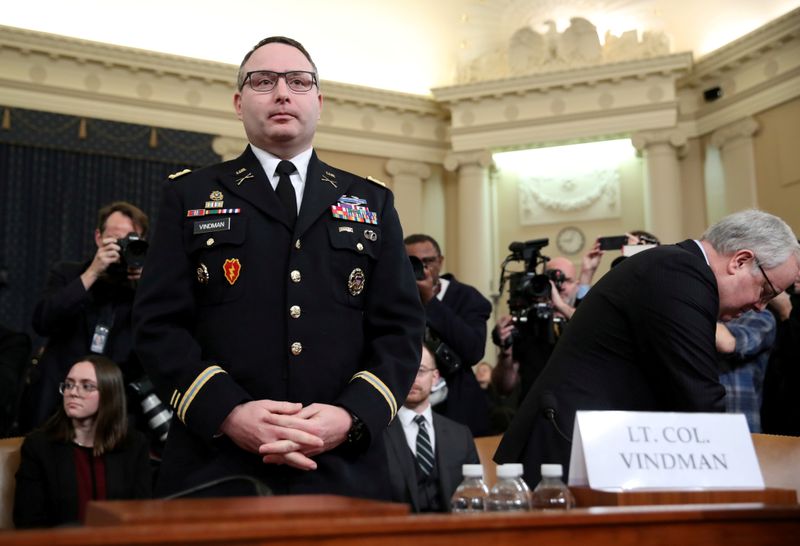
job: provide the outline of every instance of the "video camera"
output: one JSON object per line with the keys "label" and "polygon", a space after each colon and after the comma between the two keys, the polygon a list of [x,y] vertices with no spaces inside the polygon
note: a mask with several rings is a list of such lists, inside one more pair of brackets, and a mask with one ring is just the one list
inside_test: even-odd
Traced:
{"label": "video camera", "polygon": [[[508,246],[511,253],[504,261],[501,267],[500,293],[502,294],[506,281],[509,283],[509,296],[508,303],[511,316],[515,322],[526,322],[530,320],[553,320],[553,307],[551,297],[551,280],[559,290],[566,277],[561,270],[543,270],[550,258],[541,254],[541,249],[549,244],[549,239],[543,238],[524,242],[513,242]],[[524,271],[507,272],[508,264],[515,261],[524,263]]]}

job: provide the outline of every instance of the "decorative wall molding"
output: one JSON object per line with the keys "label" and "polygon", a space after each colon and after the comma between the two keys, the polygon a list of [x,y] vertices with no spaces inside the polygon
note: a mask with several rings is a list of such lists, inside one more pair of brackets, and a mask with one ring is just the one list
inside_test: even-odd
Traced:
{"label": "decorative wall molding", "polygon": [[710,144],[715,147],[720,149],[724,148],[727,144],[738,139],[745,138],[749,138],[755,135],[758,131],[760,127],[758,123],[755,119],[749,117],[745,119],[732,123],[717,130],[711,135]]}
{"label": "decorative wall molding", "polygon": [[474,151],[464,152],[452,152],[447,154],[444,159],[443,164],[446,170],[453,172],[465,166],[476,166],[484,169],[489,167],[493,164],[492,153],[488,150],[482,150]]}
{"label": "decorative wall molding", "polygon": [[[680,108],[679,122],[692,137],[706,134],[743,118],[754,115],[800,96],[800,7],[778,19],[726,45],[697,61],[692,71],[677,82]],[[704,90],[720,87],[722,97],[709,103],[703,96]]]}
{"label": "decorative wall molding", "polygon": [[677,78],[691,69],[691,54],[676,54],[651,59],[624,62],[531,76],[433,89],[434,97],[451,110],[451,147],[456,151],[483,148],[525,147],[578,139],[589,139],[629,133],[633,131],[673,127],[678,119],[675,86]]}
{"label": "decorative wall molding", "polygon": [[426,163],[407,161],[403,160],[391,159],[386,162],[385,168],[388,173],[393,176],[404,175],[409,175],[424,180],[428,179],[432,173],[431,167]]}
{"label": "decorative wall molding", "polygon": [[638,132],[632,135],[631,140],[632,144],[639,152],[643,152],[652,146],[667,144],[675,149],[678,157],[680,158],[685,156],[688,149],[688,135],[685,131],[676,128],[667,130]]}
{"label": "decorative wall molding", "polygon": [[[239,139],[244,138],[243,129],[231,106],[237,66],[110,45],[9,27],[0,26],[0,105],[201,132]],[[328,150],[441,163],[447,148],[447,113],[430,98],[323,81],[324,107],[317,133],[316,146]]]}

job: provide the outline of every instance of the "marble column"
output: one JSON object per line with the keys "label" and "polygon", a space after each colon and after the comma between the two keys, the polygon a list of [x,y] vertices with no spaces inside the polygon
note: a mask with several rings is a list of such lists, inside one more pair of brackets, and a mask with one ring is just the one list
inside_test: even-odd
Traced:
{"label": "marble column", "polygon": [[711,146],[719,149],[724,177],[723,202],[723,214],[729,214],[747,208],[758,207],[757,196],[756,171],[753,138],[759,129],[759,123],[754,118],[746,118],[713,131],[710,141]]}
{"label": "marble column", "polygon": [[425,163],[393,159],[386,161],[385,169],[393,178],[392,189],[395,196],[395,205],[401,221],[404,235],[415,233],[426,233],[423,199],[423,181],[428,179],[431,175],[431,167]]}
{"label": "marble column", "polygon": [[487,297],[492,291],[491,281],[493,269],[495,265],[492,261],[491,242],[491,204],[489,188],[489,167],[493,164],[490,152],[482,150],[470,152],[447,153],[444,162],[445,170],[458,172],[458,269],[454,271],[460,280],[475,287]]}
{"label": "marble column", "polygon": [[646,164],[644,202],[645,229],[653,233],[664,243],[678,242],[686,237],[683,231],[682,198],[681,178],[679,160],[686,153],[687,135],[679,129],[641,132],[633,135],[632,143],[643,155]]}

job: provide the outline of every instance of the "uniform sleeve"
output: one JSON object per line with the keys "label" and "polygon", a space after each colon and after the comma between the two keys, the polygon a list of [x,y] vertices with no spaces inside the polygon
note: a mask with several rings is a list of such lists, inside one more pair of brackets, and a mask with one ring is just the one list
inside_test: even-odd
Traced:
{"label": "uniform sleeve", "polygon": [[424,314],[409,260],[405,251],[401,226],[390,191],[378,219],[382,223],[383,245],[371,277],[364,309],[364,326],[365,340],[363,368],[354,375],[336,403],[356,414],[367,426],[372,440],[378,437],[396,414],[398,407],[403,404],[412,384],[419,366],[424,328]]}
{"label": "uniform sleeve", "polygon": [[487,333],[487,322],[491,313],[491,304],[477,290],[464,286],[468,292],[466,296],[467,301],[458,312],[434,297],[425,307],[427,321],[430,326],[453,351],[461,358],[465,371],[472,373],[470,367],[478,363],[484,356]]}
{"label": "uniform sleeve", "polygon": [[706,265],[686,252],[667,260],[661,260],[645,270],[639,278],[633,279],[631,296],[638,301],[629,327],[638,331],[634,338],[638,346],[639,364],[658,392],[670,406],[683,411],[724,411],[725,391],[718,379],[714,337],[719,303],[716,284]]}
{"label": "uniform sleeve", "polygon": [[89,301],[89,293],[84,287],[79,275],[72,277],[68,276],[63,267],[57,264],[50,270],[42,298],[38,301],[34,309],[32,322],[34,330],[41,336],[50,336],[57,332],[64,323],[75,319]]}
{"label": "uniform sleeve", "polygon": [[185,208],[179,193],[179,185],[191,181],[191,175],[178,181],[165,184],[155,236],[152,240],[133,308],[134,341],[137,354],[155,385],[162,399],[169,403],[179,420],[201,437],[211,439],[218,431],[223,421],[236,405],[252,399],[246,391],[232,379],[221,362],[203,360],[200,347],[192,334],[196,304],[193,291],[194,270],[183,243],[183,228],[182,219]]}

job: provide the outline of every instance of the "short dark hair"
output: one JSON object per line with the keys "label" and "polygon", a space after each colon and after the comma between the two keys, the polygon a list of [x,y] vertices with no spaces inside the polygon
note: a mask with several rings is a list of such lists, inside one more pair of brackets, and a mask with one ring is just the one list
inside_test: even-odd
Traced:
{"label": "short dark hair", "polygon": [[[99,401],[96,423],[94,445],[94,454],[98,456],[111,451],[121,444],[127,434],[127,405],[123,378],[120,368],[111,360],[104,356],[92,354],[78,359],[75,363],[87,361],[93,365],[97,378]],[[71,419],[67,415],[61,402],[57,411],[43,426],[43,430],[52,438],[58,441],[70,442],[74,439],[75,433]]]}
{"label": "short dark hair", "polygon": [[431,243],[434,247],[436,251],[438,256],[442,255],[440,246],[436,240],[432,237],[428,235],[424,234],[413,234],[408,236],[404,240],[404,244],[409,245],[421,243]]}
{"label": "short dark hair", "polygon": [[319,82],[318,71],[316,66],[310,55],[301,43],[291,38],[280,36],[271,36],[261,40],[249,51],[245,55],[240,64],[237,77],[237,88],[240,92],[244,85],[246,74],[244,70],[244,66],[249,59],[256,50],[265,45],[272,43],[281,43],[295,48],[300,51],[312,66],[317,82]]}
{"label": "short dark hair", "polygon": [[97,228],[100,232],[104,231],[106,222],[109,216],[115,212],[119,212],[130,218],[135,227],[139,228],[141,237],[146,237],[149,227],[149,220],[147,215],[140,209],[131,203],[124,201],[117,201],[103,207],[98,211]]}

